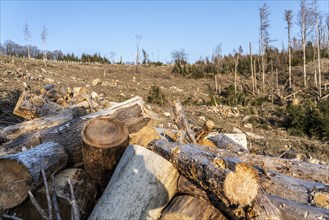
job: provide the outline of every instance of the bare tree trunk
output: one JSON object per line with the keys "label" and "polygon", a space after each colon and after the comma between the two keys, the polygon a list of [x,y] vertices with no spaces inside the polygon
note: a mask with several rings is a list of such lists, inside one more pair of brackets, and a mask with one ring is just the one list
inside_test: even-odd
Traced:
{"label": "bare tree trunk", "polygon": [[256,61],[255,59],[253,64],[254,66],[253,70],[254,68],[254,84],[256,92],[258,93],[257,90],[258,92],[257,87],[257,72],[256,65]]}
{"label": "bare tree trunk", "polygon": [[263,52],[261,57],[262,63],[262,92],[265,92],[265,65],[264,60],[264,56]]}
{"label": "bare tree trunk", "polygon": [[279,82],[278,75],[278,70],[276,67],[276,87],[277,95],[280,96]]}
{"label": "bare tree trunk", "polygon": [[250,58],[250,64],[251,72],[252,88],[252,92],[254,95],[255,89],[254,75],[253,66],[252,51],[251,46],[251,42],[249,42]]}
{"label": "bare tree trunk", "polygon": [[234,77],[234,93],[236,96],[237,90],[237,70],[238,62],[238,58],[235,58],[234,62],[235,61]]}
{"label": "bare tree trunk", "polygon": [[305,14],[306,12],[304,11],[302,15],[303,16],[302,21],[302,36],[303,52],[303,67],[304,83],[304,87],[308,86],[307,85],[307,81],[306,66],[306,33]]}
{"label": "bare tree trunk", "polygon": [[321,79],[322,78],[321,75],[321,63],[320,58],[321,60],[320,47],[320,41],[319,24],[319,16],[317,13],[316,24],[316,28],[317,40],[317,44],[318,66],[319,85],[319,95],[321,99],[322,93],[321,88],[322,84]]}

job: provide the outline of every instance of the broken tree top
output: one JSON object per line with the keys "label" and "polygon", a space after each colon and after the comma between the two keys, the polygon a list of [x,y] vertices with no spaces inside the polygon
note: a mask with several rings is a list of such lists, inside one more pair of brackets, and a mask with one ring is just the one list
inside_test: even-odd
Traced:
{"label": "broken tree top", "polygon": [[124,142],[127,138],[128,134],[128,129],[123,122],[116,120],[117,119],[102,117],[104,118],[99,118],[90,120],[85,124],[85,128],[82,131],[82,137],[84,142],[95,147],[100,148],[106,148],[119,145]]}

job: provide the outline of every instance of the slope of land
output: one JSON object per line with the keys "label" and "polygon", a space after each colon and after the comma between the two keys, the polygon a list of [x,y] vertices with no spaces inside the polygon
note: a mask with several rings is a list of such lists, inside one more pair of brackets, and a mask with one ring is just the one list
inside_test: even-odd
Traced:
{"label": "slope of land", "polygon": [[[329,148],[327,143],[305,137],[289,136],[285,129],[277,125],[282,119],[282,115],[277,115],[278,109],[284,109],[285,104],[275,105],[269,101],[258,104],[239,105],[232,107],[221,105],[221,99],[214,100],[215,86],[214,77],[195,79],[172,74],[172,66],[161,66],[155,67],[139,66],[136,71],[136,66],[124,65],[89,64],[45,62],[38,60],[27,60],[4,56],[1,56],[0,67],[0,128],[24,120],[12,114],[12,113],[20,93],[25,89],[25,84],[33,90],[41,88],[48,84],[54,84],[58,90],[65,90],[75,87],[85,87],[91,92],[93,91],[104,96],[109,102],[119,102],[137,95],[141,96],[145,101],[149,101],[150,107],[162,118],[158,125],[173,129],[174,115],[172,109],[172,101],[179,98],[182,102],[191,124],[195,127],[201,126],[206,120],[211,119],[216,123],[215,128],[221,132],[232,133],[240,130],[247,133],[250,150],[256,153],[277,156],[288,150],[292,150],[309,159],[315,158],[324,162],[329,163]],[[234,74],[217,75],[219,87],[223,90],[233,84]],[[251,85],[249,77],[241,74],[238,79],[238,89],[242,89]],[[329,82],[329,60],[323,60],[323,78],[324,82]],[[301,68],[297,67],[294,70],[296,85],[302,85],[302,77]],[[310,64],[308,68],[313,69],[314,65]],[[99,79],[97,84],[94,79]],[[310,94],[308,91],[303,94]],[[323,93],[328,94],[328,90]]]}

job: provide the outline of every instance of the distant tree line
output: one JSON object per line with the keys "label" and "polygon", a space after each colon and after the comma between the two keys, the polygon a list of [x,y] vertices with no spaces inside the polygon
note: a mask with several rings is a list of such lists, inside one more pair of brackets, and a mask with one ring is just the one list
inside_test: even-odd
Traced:
{"label": "distant tree line", "polygon": [[46,58],[48,60],[77,62],[88,63],[106,63],[110,64],[111,63],[106,57],[102,57],[99,53],[89,54],[83,53],[80,57],[75,55],[74,53],[70,53],[64,54],[61,50],[47,51],[40,49],[36,46],[31,45],[23,46],[18,44],[11,40],[7,40],[2,44],[0,44],[0,53],[6,55],[13,56],[21,58],[28,58],[28,57],[41,60]]}

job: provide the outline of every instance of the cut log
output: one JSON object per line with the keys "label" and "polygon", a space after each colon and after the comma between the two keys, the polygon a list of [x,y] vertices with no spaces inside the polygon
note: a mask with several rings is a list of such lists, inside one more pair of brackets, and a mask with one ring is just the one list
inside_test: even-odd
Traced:
{"label": "cut log", "polygon": [[323,208],[329,209],[329,186],[327,185],[326,187],[322,188],[313,188],[311,192],[312,198],[311,203],[316,206]]}
{"label": "cut log", "polygon": [[52,127],[77,117],[78,113],[77,109],[73,108],[74,109],[67,109],[54,114],[45,116],[28,121],[25,121],[14,125],[8,126],[0,130],[0,137],[10,140],[14,139],[23,134],[24,134],[47,128]]}
{"label": "cut log", "polygon": [[234,153],[249,153],[248,147],[247,144],[247,138],[245,134],[243,133],[239,133],[235,134],[219,134],[212,136],[209,137],[209,139],[215,143],[217,147],[221,148],[226,149]]}
{"label": "cut log", "polygon": [[61,106],[56,103],[49,100],[41,96],[25,91],[23,91],[20,96],[17,102],[13,112],[14,114],[29,120],[32,119],[37,118],[51,114],[58,112],[64,109],[65,108]]}
{"label": "cut log", "polygon": [[259,187],[258,176],[257,170],[245,163],[237,162],[230,158],[219,157],[219,156],[208,152],[200,148],[196,148],[191,145],[183,145],[175,143],[169,143],[162,140],[158,140],[152,142],[148,147],[173,163],[180,173],[186,177],[198,183],[204,189],[214,195],[220,203],[217,207],[224,213],[228,215],[232,218],[244,218],[246,213],[244,212],[243,208],[251,204],[257,196]]}
{"label": "cut log", "polygon": [[46,176],[50,176],[52,173],[56,172],[65,167],[67,160],[67,155],[63,147],[57,143],[49,142],[37,146],[37,147],[17,154],[1,157],[0,158],[0,171],[1,175],[0,190],[0,210],[14,207],[24,201],[28,195],[28,192],[36,189],[42,182],[41,173],[41,169],[44,169]]}
{"label": "cut log", "polygon": [[122,122],[115,119],[101,117],[99,118],[92,119],[87,122],[82,130],[81,134],[83,142],[83,158],[84,166],[86,170],[97,182],[101,187],[101,188],[105,188],[108,182],[112,175],[117,164],[129,143],[129,135],[127,126]]}
{"label": "cut log", "polygon": [[201,199],[208,201],[210,201],[206,192],[199,186],[194,182],[193,181],[186,178],[185,176],[181,175],[178,180],[178,183],[177,190],[179,194],[188,195],[192,196],[196,198]]}
{"label": "cut log", "polygon": [[215,125],[213,121],[209,120],[197,131],[195,138],[197,143],[198,142],[199,144],[199,141],[203,140],[211,131],[214,127],[214,125]]}
{"label": "cut log", "polygon": [[[79,210],[81,219],[86,219],[92,210],[94,205],[97,194],[97,184],[86,171],[81,169],[74,168],[64,170],[55,176],[54,181],[55,191],[51,191],[51,195],[55,193],[58,204],[60,215],[62,219],[71,219],[71,204],[68,199],[68,195],[69,189],[68,181],[69,179],[73,187],[75,196]],[[29,199],[26,199],[22,204],[11,210],[12,213],[16,213],[16,216],[25,219],[42,219],[39,213],[35,211],[35,209]],[[47,205],[46,194],[44,186],[35,192],[35,197],[40,205],[43,209],[47,209]],[[50,180],[49,185],[50,189],[52,189],[52,183]],[[53,213],[53,217],[55,220],[55,213]]]}
{"label": "cut log", "polygon": [[[252,205],[251,204],[246,213],[246,217],[249,219],[280,219],[281,214],[279,209],[273,204],[265,193],[261,189]],[[216,204],[220,204],[220,201],[215,197],[203,190],[201,186],[194,182],[188,179],[181,175],[178,182],[178,193],[185,195],[190,195],[196,198],[211,202],[216,205]]]}
{"label": "cut log", "polygon": [[[313,204],[324,208],[325,202],[323,201],[327,200],[327,204],[329,205],[329,193],[327,196],[320,194],[324,189],[329,187],[329,186],[321,183],[302,180],[272,171],[268,171],[267,175],[261,175],[261,184],[263,188],[267,193],[276,195],[289,200],[300,203],[306,204],[310,204],[311,200],[314,200]],[[317,200],[316,195],[321,196],[317,198],[323,198],[322,202],[315,202],[322,199]]]}
{"label": "cut log", "polygon": [[172,200],[162,214],[160,219],[167,220],[179,219],[182,220],[206,220],[210,219],[225,220],[227,219],[223,214],[210,203],[204,200],[199,199],[186,195],[178,196],[172,199]]}
{"label": "cut log", "polygon": [[312,219],[318,220],[316,219],[328,220],[329,218],[329,210],[298,203],[272,195],[270,195],[269,198],[273,204],[275,204],[279,209],[281,213],[282,217],[282,219],[297,219],[295,220],[304,219]]}
{"label": "cut log", "polygon": [[91,219],[159,219],[162,210],[175,194],[177,189],[177,182],[179,175],[178,171],[174,168],[172,164],[160,156],[143,147],[135,145],[129,145],[119,163],[111,179],[102,196],[89,217]]}
{"label": "cut log", "polygon": [[109,108],[75,119],[69,121],[50,128],[44,129],[16,139],[10,143],[3,145],[0,149],[0,155],[6,155],[21,152],[23,146],[28,148],[35,147],[35,143],[39,144],[45,142],[53,141],[62,145],[65,149],[69,157],[68,162],[68,167],[77,167],[82,165],[82,147],[83,145],[81,135],[82,128],[88,119],[104,116],[111,118],[114,118],[123,122],[127,125],[129,133],[133,133],[138,131],[145,126],[152,119],[157,119],[157,115],[144,107],[144,103],[140,97],[135,97],[124,102],[115,105]]}
{"label": "cut log", "polygon": [[157,131],[152,127],[148,125],[147,125],[139,131],[130,135],[129,142],[129,144],[133,145],[137,145],[145,147],[152,141],[156,139],[159,139],[160,137]]}
{"label": "cut log", "polygon": [[175,100],[174,103],[174,113],[176,117],[175,121],[179,129],[185,131],[188,137],[190,143],[194,143],[195,144],[197,143],[195,137],[195,135],[191,129],[189,124],[182,106],[180,101],[179,100]]}
{"label": "cut log", "polygon": [[308,163],[296,160],[292,160],[274,157],[264,155],[248,154],[236,154],[224,149],[215,149],[208,147],[197,145],[192,145],[194,146],[216,154],[218,154],[224,157],[235,158],[248,163],[260,169],[266,170],[270,170],[300,179],[313,182],[317,182],[327,184],[329,184],[329,165],[324,165]]}

